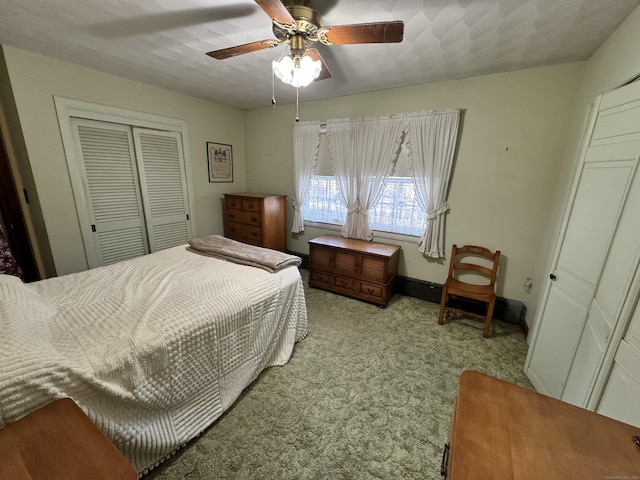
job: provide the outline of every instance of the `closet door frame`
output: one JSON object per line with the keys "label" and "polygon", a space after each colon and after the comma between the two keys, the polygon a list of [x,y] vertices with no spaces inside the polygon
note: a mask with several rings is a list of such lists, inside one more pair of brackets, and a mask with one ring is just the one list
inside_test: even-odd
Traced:
{"label": "closet door frame", "polygon": [[[602,356],[589,387],[584,407],[593,411],[597,411],[613,369],[616,355],[632,319],[635,310],[640,307],[640,249],[630,260],[632,273],[628,283],[626,292],[623,296]],[[565,210],[561,227],[559,231],[552,261],[550,265],[550,272],[557,265],[573,202],[576,196],[580,180],[580,174],[584,167],[587,153],[592,144],[600,145],[600,138],[595,131],[596,123],[600,114],[609,109],[618,108],[623,111],[627,106],[620,107],[619,101],[622,96],[627,96],[629,88],[634,88],[637,100],[631,102],[637,106],[640,102],[640,83],[631,87],[622,87],[602,95],[598,96],[592,108],[583,138],[578,161],[574,170],[572,185],[568,196],[565,202]],[[531,338],[529,350],[525,364],[524,371],[531,378],[529,370],[533,351],[540,330],[544,308],[539,308]],[[539,306],[544,306],[548,299],[551,286],[551,282],[547,279],[543,296],[539,302]],[[616,224],[612,235],[612,241],[618,229],[622,211],[626,207],[631,208],[624,200],[621,210],[617,213]],[[640,140],[640,133],[620,132],[620,135],[627,135],[630,142]],[[607,249],[607,257],[612,246],[611,242]],[[634,170],[633,175],[640,175],[640,172]],[[598,288],[597,284],[594,292],[593,301]],[[534,387],[538,389],[536,382],[532,380]],[[638,160],[636,155],[636,164]],[[628,190],[625,195],[629,194]]]}
{"label": "closet door frame", "polygon": [[[581,144],[572,173],[571,187],[564,201],[564,210],[559,230],[556,234],[556,238],[552,260],[547,267],[548,272],[555,271],[562,249],[563,239],[566,234],[574,200],[577,194],[580,182],[580,177],[584,167],[584,162],[592,137],[597,118],[602,95],[599,95],[589,109],[587,121],[583,129]],[[550,395],[544,388],[544,383],[538,380],[537,375],[531,371],[531,365],[539,334],[541,330],[545,312],[553,285],[552,281],[548,276],[545,281],[545,285],[536,312],[536,318],[533,329],[528,339],[529,347],[523,370],[537,391]]]}
{"label": "closet door frame", "polygon": [[[65,153],[68,163],[73,162],[77,164],[81,162],[75,145],[72,121],[73,117],[106,122],[127,125],[133,127],[141,127],[160,131],[175,132],[181,134],[184,160],[185,177],[191,227],[191,234],[195,235],[196,216],[195,207],[193,177],[192,173],[188,126],[186,121],[174,118],[83,101],[64,97],[54,96],[54,100]],[[90,252],[84,252],[88,263]]]}

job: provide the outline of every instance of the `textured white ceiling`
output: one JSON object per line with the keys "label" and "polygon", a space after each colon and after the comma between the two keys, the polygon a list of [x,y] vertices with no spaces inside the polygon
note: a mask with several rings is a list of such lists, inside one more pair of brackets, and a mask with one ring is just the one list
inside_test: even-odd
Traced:
{"label": "textured white ceiling", "polygon": [[[300,89],[301,102],[356,93],[587,59],[640,3],[636,0],[316,0],[313,4],[327,26],[366,22],[402,20],[406,23],[403,43],[319,47],[333,77]],[[282,55],[286,45],[219,61],[206,56],[205,52],[259,40],[274,38],[269,17],[251,0],[8,0],[0,0],[0,43],[149,84],[244,109],[269,106],[272,94],[271,61]],[[276,80],[275,91],[278,104],[295,102],[295,89]]]}

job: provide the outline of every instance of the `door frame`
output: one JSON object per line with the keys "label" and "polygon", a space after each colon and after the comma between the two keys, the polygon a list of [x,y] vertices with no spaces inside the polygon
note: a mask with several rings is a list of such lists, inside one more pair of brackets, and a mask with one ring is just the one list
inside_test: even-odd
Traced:
{"label": "door frame", "polygon": [[[571,187],[564,202],[564,210],[559,230],[556,237],[552,259],[548,266],[548,271],[553,272],[556,270],[562,247],[568,226],[570,217],[579,186],[580,180],[585,163],[585,159],[592,139],[595,126],[598,117],[600,104],[602,99],[602,95],[598,95],[590,107],[581,142],[581,145],[575,166],[572,173],[572,180]],[[547,304],[552,286],[552,282],[548,276],[545,279],[544,291],[536,309],[536,318],[534,326],[529,339],[529,347],[523,370],[536,389],[539,390],[541,385],[538,385],[531,377],[528,372],[530,367],[538,335],[540,331],[546,304]]]}
{"label": "door frame", "polygon": [[25,281],[34,281],[39,279],[39,274],[36,262],[31,247],[31,243],[20,204],[19,193],[16,187],[11,166],[4,145],[4,140],[0,130],[0,210],[6,227],[5,231],[12,253],[21,269]]}
{"label": "door frame", "polygon": [[[197,221],[195,206],[195,192],[192,174],[188,123],[180,119],[115,107],[58,96],[54,96],[54,100],[64,149],[68,164],[73,163],[77,164],[82,160],[78,158],[78,153],[74,139],[72,120],[73,117],[125,125],[163,131],[176,132],[181,134],[184,159],[184,164],[188,203],[190,214],[191,232],[195,237]],[[84,252],[88,262],[88,252]]]}
{"label": "door frame", "polygon": [[[630,259],[634,264],[635,271],[607,345],[589,392],[585,408],[595,412],[598,408],[614,365],[618,348],[627,331],[635,310],[640,307],[640,250],[634,259]],[[573,174],[572,186],[566,199],[561,227],[558,232],[552,261],[548,264],[550,271],[554,271],[558,261],[564,237],[584,166],[587,153],[592,144],[597,120],[602,111],[615,107],[616,102],[621,96],[629,95],[621,89],[634,88],[637,100],[632,101],[636,105],[640,100],[640,83],[626,85],[598,96],[591,108],[588,122],[585,128],[580,151]],[[545,285],[544,293],[539,303],[529,349],[525,362],[524,371],[528,372],[535,343],[541,326],[544,307],[547,301],[551,287],[551,281],[547,279]],[[619,213],[613,233],[618,229]],[[634,137],[639,138],[640,134],[632,133]],[[639,175],[640,171],[635,171],[633,175]]]}

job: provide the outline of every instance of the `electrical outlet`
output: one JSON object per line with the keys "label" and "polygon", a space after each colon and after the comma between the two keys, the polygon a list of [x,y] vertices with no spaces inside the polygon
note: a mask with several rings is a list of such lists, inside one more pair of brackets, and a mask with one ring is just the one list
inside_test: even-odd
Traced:
{"label": "electrical outlet", "polygon": [[530,293],[533,285],[533,280],[531,277],[527,277],[524,282],[523,285],[524,288],[527,293]]}

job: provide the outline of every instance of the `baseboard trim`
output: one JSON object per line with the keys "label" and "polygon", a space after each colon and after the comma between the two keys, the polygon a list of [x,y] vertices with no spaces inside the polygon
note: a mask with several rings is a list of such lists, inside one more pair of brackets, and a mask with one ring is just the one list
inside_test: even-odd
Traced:
{"label": "baseboard trim", "polygon": [[[396,278],[396,292],[400,294],[422,299],[428,301],[439,304],[442,293],[442,285],[440,284],[398,275]],[[526,336],[528,332],[528,328],[525,319],[526,307],[522,302],[502,297],[497,297],[493,318],[499,320],[509,323],[521,325]],[[482,313],[483,304],[474,302],[471,300],[462,299],[457,302],[457,306],[472,312]],[[308,254],[302,254],[294,252],[288,252],[294,255],[299,256],[302,260],[301,268],[308,269],[309,265],[309,258]]]}
{"label": "baseboard trim", "polygon": [[[396,292],[402,294],[422,299],[436,303],[440,303],[442,292],[442,285],[440,284],[398,275],[396,282]],[[526,308],[522,302],[502,297],[497,297],[494,312],[493,318],[515,324],[526,324],[523,319],[526,312]],[[460,299],[455,302],[457,307],[476,313],[482,314],[485,304],[481,302],[476,302],[466,299]]]}

